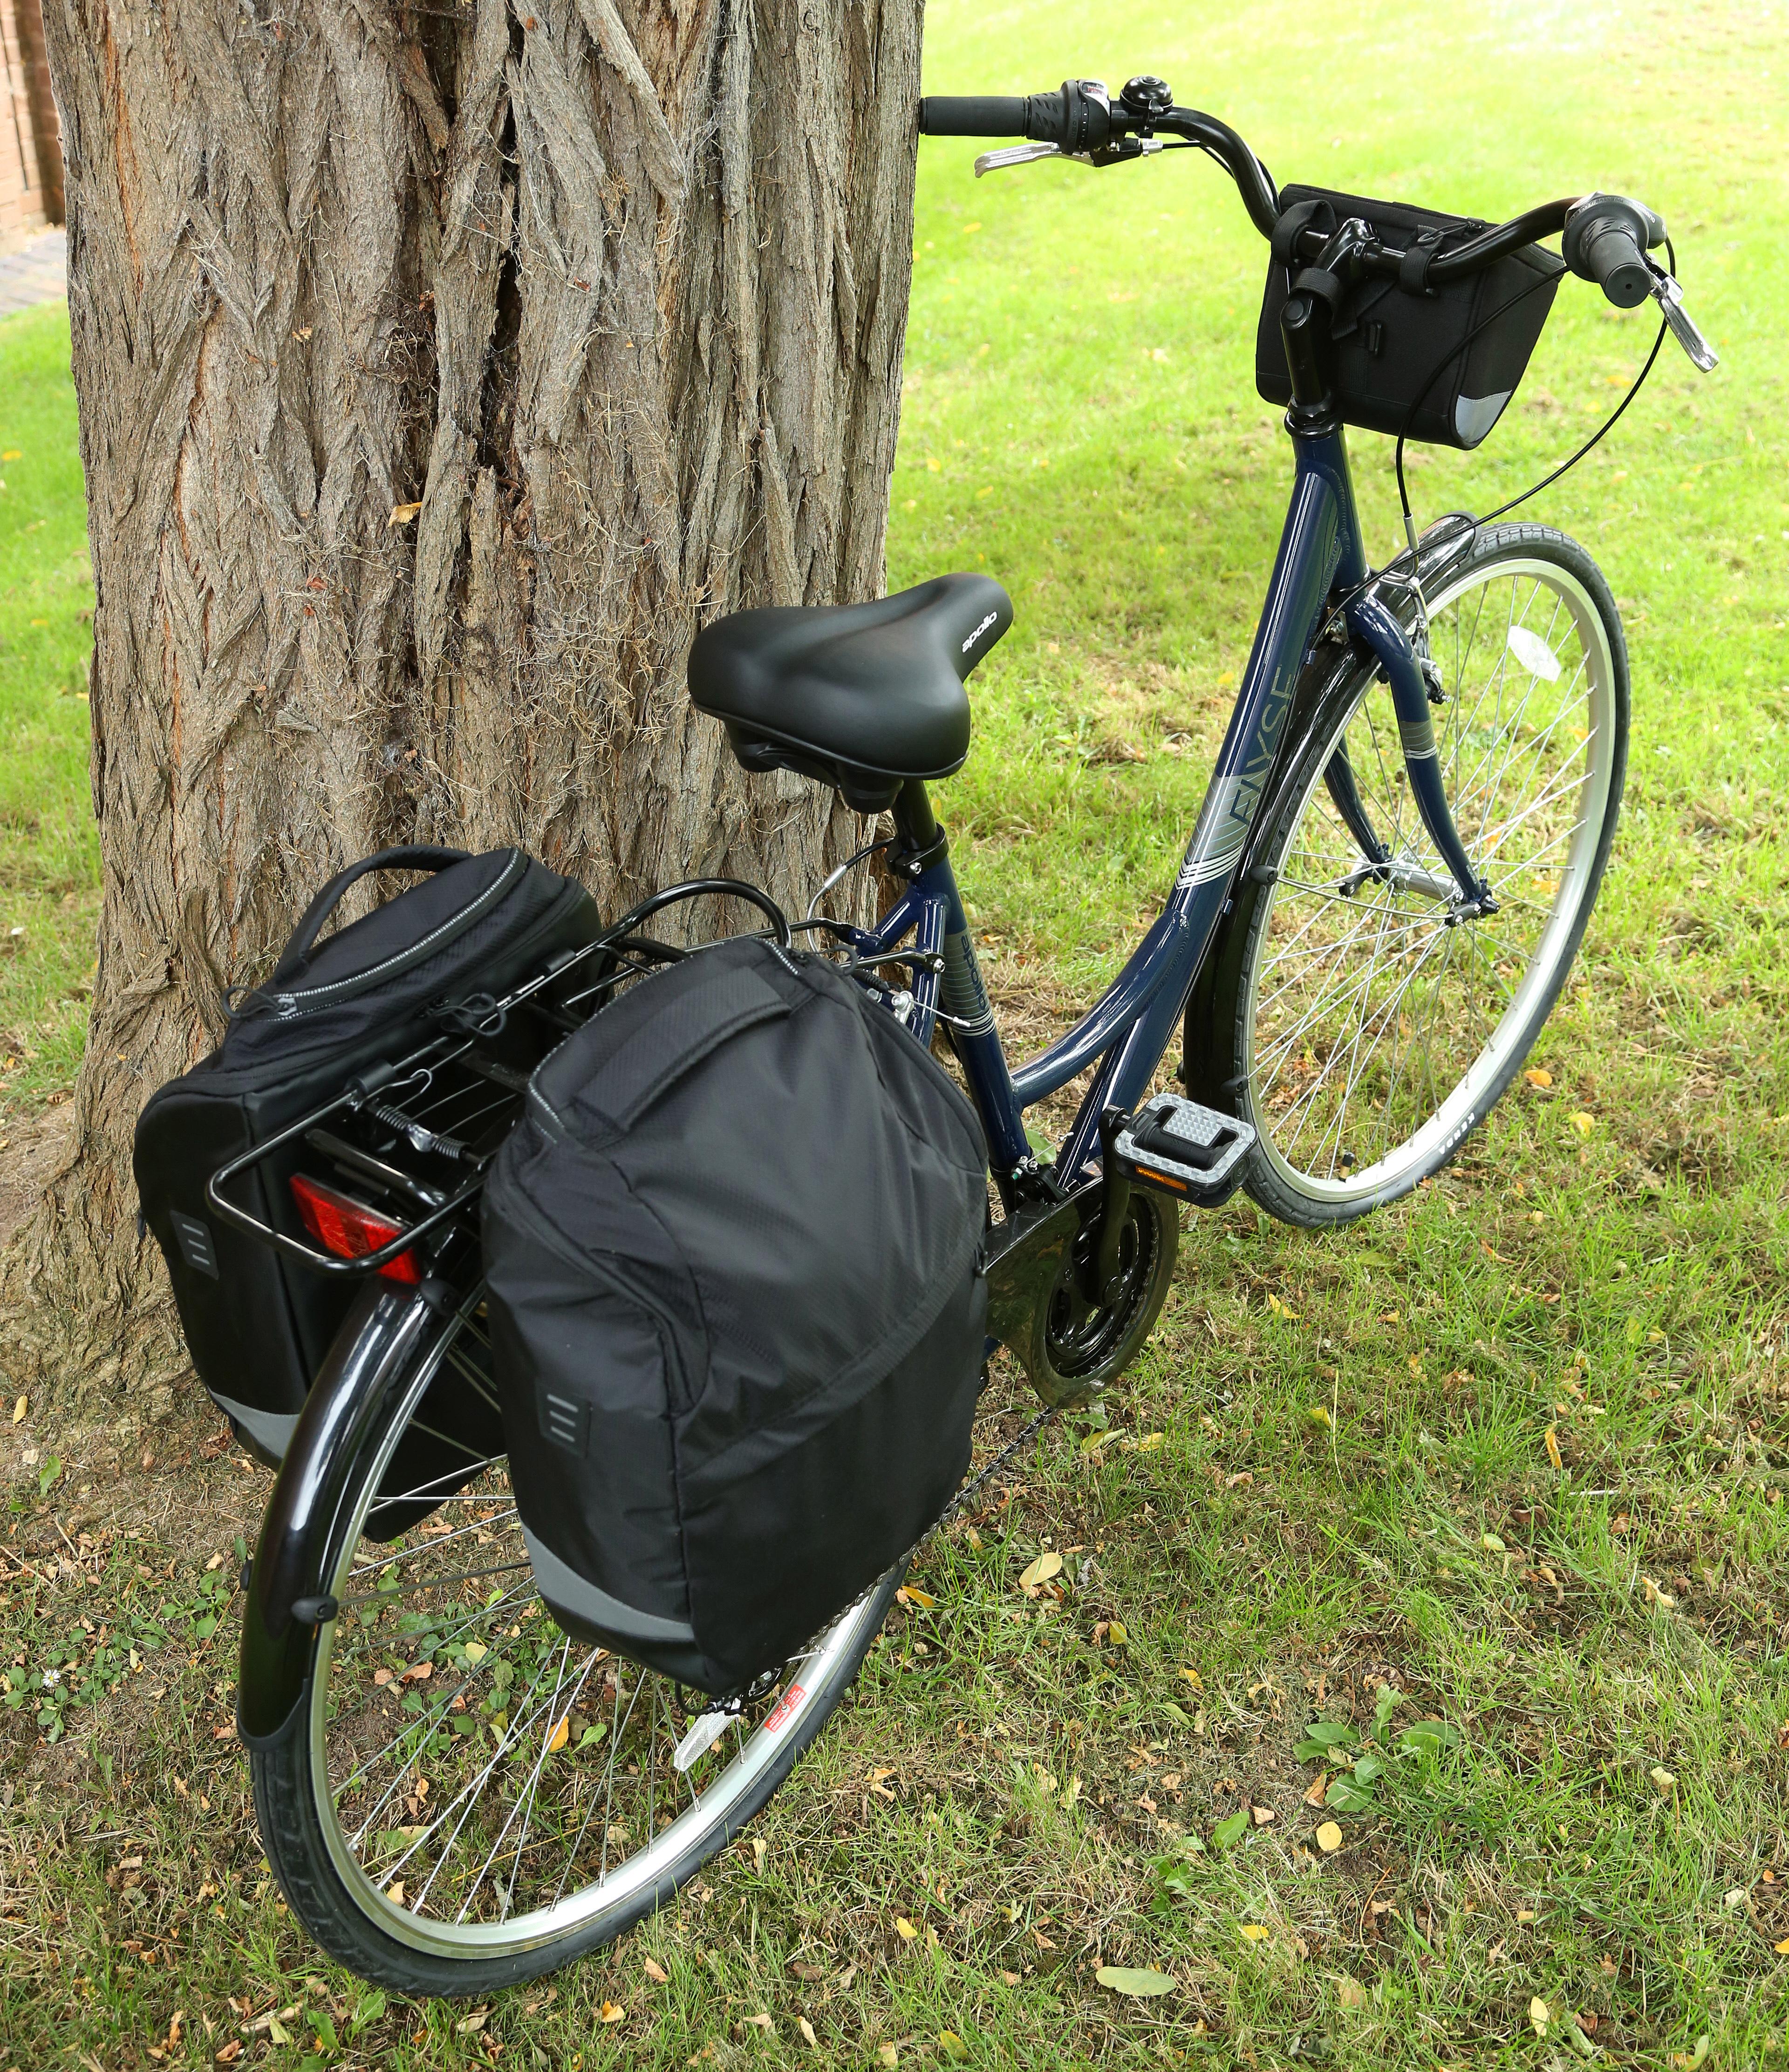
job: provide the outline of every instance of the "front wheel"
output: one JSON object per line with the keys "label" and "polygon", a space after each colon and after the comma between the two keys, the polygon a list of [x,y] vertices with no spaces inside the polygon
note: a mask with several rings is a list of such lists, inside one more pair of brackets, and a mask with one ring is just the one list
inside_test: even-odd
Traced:
{"label": "front wheel", "polygon": [[[1346,678],[1322,701],[1279,796],[1280,807],[1240,883],[1215,1011],[1231,1053],[1227,1090],[1257,1133],[1244,1183],[1257,1202],[1281,1219],[1311,1227],[1346,1222],[1404,1194],[1446,1163],[1511,1082],[1557,999],[1583,937],[1610,851],[1623,786],[1628,718],[1628,671],[1619,621],[1606,582],[1581,547],[1551,528],[1515,525],[1487,529],[1429,600],[1429,646],[1444,697],[1433,716],[1443,786],[1469,857],[1495,895],[1496,912],[1474,918],[1462,911],[1411,798],[1388,684],[1376,668]],[[1362,812],[1387,857],[1369,860],[1359,839]]]}
{"label": "front wheel", "polygon": [[[386,1422],[367,1438],[343,1503],[346,1525],[326,1588],[339,1611],[319,1629],[298,1720],[280,1741],[252,1753],[255,1804],[267,1856],[291,1905],[323,1947],[364,1979],[413,1995],[477,1995],[539,1975],[609,1942],[668,1898],[764,1805],[842,1699],[886,1615],[901,1577],[892,1570],[767,1683],[722,1717],[701,1695],[561,1630],[537,1593],[503,1456],[472,1457],[446,1476],[415,1490],[384,1487],[406,1431],[430,1423],[431,1388],[468,1387],[496,1403],[482,1307],[475,1292],[419,1355]],[[394,1537],[390,1527],[436,1506]]]}

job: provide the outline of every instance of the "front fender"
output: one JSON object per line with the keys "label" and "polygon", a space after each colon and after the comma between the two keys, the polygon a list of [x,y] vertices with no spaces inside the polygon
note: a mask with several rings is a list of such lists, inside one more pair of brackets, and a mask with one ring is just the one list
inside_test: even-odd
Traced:
{"label": "front fender", "polygon": [[266,1747],[286,1737],[297,1718],[317,1625],[335,1611],[323,1592],[338,1551],[337,1532],[355,1462],[389,1405],[390,1394],[413,1370],[417,1347],[435,1320],[438,1290],[375,1281],[367,1286],[345,1320],[311,1388],[291,1437],[265,1513],[247,1583],[237,1696],[239,1737],[249,1748]]}

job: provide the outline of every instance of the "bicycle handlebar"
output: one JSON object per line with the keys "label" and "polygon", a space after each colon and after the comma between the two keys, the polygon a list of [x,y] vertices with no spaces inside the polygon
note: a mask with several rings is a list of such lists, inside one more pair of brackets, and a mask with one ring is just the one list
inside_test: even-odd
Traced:
{"label": "bicycle handlebar", "polygon": [[[1265,166],[1236,130],[1201,111],[1176,106],[1164,81],[1142,75],[1128,81],[1115,102],[1100,80],[1067,80],[1059,91],[1021,97],[930,97],[919,101],[919,130],[932,136],[1019,137],[1099,166],[1121,162],[1162,148],[1162,136],[1207,151],[1232,175],[1253,224],[1270,238],[1280,213],[1278,194]],[[1543,204],[1502,224],[1487,228],[1429,263],[1425,280],[1437,287],[1477,273],[1535,240],[1563,232],[1562,255],[1572,272],[1600,286],[1611,303],[1631,308],[1655,292],[1655,275],[1644,253],[1664,240],[1666,227],[1656,213],[1625,197],[1595,194]],[[1366,246],[1353,256],[1362,271],[1396,275],[1403,255]],[[1314,261],[1325,245],[1324,233],[1312,230],[1298,240],[1298,257]],[[1045,150],[995,155],[995,162],[1051,154]]]}

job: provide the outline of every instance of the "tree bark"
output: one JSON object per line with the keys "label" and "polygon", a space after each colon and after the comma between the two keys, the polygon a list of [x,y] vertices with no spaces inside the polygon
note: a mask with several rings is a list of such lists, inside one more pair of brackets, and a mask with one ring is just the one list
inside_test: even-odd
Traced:
{"label": "tree bark", "polygon": [[921,0],[482,0],[414,8],[378,0],[46,0],[46,24],[65,130],[73,347],[96,585],[93,786],[105,864],[100,964],[70,1163],[13,1264],[12,1365],[90,1396],[148,1380],[161,1396],[182,1362],[153,1248],[137,1237],[129,1141],[143,1100],[217,1040],[225,987],[264,971],[314,887],[346,861],[393,841],[523,845],[587,882],[611,911],[657,884],[698,871],[753,877],[790,901],[862,837],[862,823],[803,779],[744,775],[683,693],[684,657],[698,623],[742,605],[863,599],[879,589],[907,292]]}

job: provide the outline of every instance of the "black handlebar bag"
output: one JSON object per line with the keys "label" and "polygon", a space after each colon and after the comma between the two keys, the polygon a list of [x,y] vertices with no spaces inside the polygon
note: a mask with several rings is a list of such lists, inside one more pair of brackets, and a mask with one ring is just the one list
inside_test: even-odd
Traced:
{"label": "black handlebar bag", "polygon": [[947,1505],[965,1471],[985,1342],[986,1150],[975,1112],[937,1063],[886,1009],[827,961],[742,937],[705,950],[639,984],[572,1036],[535,1075],[524,1117],[496,1161],[483,1198],[488,1313],[516,1498],[538,1586],[565,1628],[709,1692],[733,1692],[786,1658],[906,1553]]}
{"label": "black handlebar bag", "polygon": [[1352,217],[1366,220],[1381,245],[1404,256],[1399,275],[1340,283],[1311,268],[1310,282],[1334,301],[1330,329],[1333,388],[1342,417],[1349,426],[1469,450],[1488,436],[1519,384],[1548,314],[1565,264],[1538,244],[1527,245],[1462,281],[1429,287],[1428,265],[1488,227],[1482,221],[1296,185],[1283,190],[1256,336],[1257,392],[1269,403],[1289,404],[1292,388],[1280,327],[1280,314],[1300,270],[1292,256],[1296,237],[1308,228],[1330,232]]}
{"label": "black handlebar bag", "polygon": [[[165,1255],[187,1344],[200,1379],[247,1447],[270,1464],[280,1460],[315,1372],[362,1282],[311,1271],[224,1221],[206,1200],[212,1174],[335,1095],[377,1061],[396,1062],[447,1030],[443,1013],[477,995],[499,993],[601,932],[597,908],[585,889],[513,848],[478,856],[441,848],[404,847],[380,852],[338,874],[313,900],[266,983],[241,997],[222,1045],[194,1069],[158,1089],[143,1109],[135,1133],[134,1167],[142,1215]],[[302,1241],[306,1235],[287,1183],[305,1158],[302,1139],[239,1175],[232,1194],[263,1223]],[[427,879],[319,942],[323,929],[348,889],[370,872],[426,871]],[[546,1047],[540,1042],[516,1062],[530,1070]]]}

